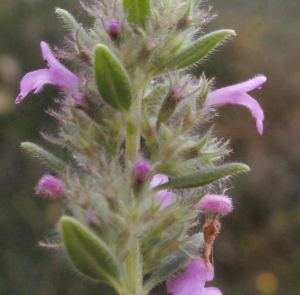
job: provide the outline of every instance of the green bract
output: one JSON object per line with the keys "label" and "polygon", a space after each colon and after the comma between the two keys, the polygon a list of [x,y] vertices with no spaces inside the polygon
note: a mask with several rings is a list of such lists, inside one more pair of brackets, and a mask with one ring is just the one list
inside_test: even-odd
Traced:
{"label": "green bract", "polygon": [[119,286],[122,279],[121,268],[117,260],[106,244],[97,236],[75,218],[65,216],[61,218],[60,223],[61,231],[65,248],[74,266],[78,271],[87,276],[105,282],[114,286]]}
{"label": "green bract", "polygon": [[20,145],[31,153],[39,158],[44,162],[51,168],[58,172],[62,171],[66,168],[67,164],[67,163],[62,160],[58,158],[54,155],[43,148],[33,143],[29,142],[24,142]]}
{"label": "green bract", "polygon": [[156,74],[163,72],[166,69],[171,70],[176,69],[180,69],[188,67],[196,63],[208,54],[219,44],[227,38],[235,35],[235,31],[231,30],[219,30],[203,36],[197,40],[174,56],[172,57],[159,67],[155,73]]}
{"label": "green bract", "polygon": [[125,111],[129,109],[131,105],[132,98],[132,94],[131,83],[126,71],[120,62],[107,46],[98,44],[94,50],[94,70],[95,78],[98,90],[100,94],[104,101],[115,109]]}
{"label": "green bract", "polygon": [[150,0],[123,0],[123,8],[128,15],[128,21],[135,24],[144,27],[145,25],[147,15],[148,16],[150,16]]}
{"label": "green bract", "polygon": [[226,164],[211,168],[196,173],[181,177],[176,178],[154,188],[156,191],[166,189],[181,189],[199,187],[204,186],[218,180],[237,173],[249,171],[249,167],[247,165],[240,163],[229,163],[231,164]]}

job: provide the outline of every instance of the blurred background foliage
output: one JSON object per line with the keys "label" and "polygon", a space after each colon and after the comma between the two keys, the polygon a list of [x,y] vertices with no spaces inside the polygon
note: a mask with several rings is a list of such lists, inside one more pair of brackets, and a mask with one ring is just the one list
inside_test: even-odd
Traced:
{"label": "blurred background foliage", "polygon": [[[233,179],[228,195],[234,199],[235,211],[222,220],[222,230],[214,246],[215,279],[212,284],[220,288],[224,295],[247,295],[280,294],[299,295],[300,285],[300,134],[300,20],[299,16],[300,2],[293,0],[212,0],[203,5],[214,5],[213,12],[219,12],[220,16],[204,28],[206,32],[222,28],[236,29],[237,36],[222,46],[195,70],[196,75],[205,72],[208,77],[216,77],[215,84],[217,88],[246,80],[257,74],[265,74],[269,79],[261,90],[257,90],[252,94],[259,101],[265,112],[264,134],[261,138],[256,131],[254,120],[246,109],[238,106],[228,106],[221,108],[219,117],[214,120],[215,130],[219,137],[230,139],[233,152],[228,160],[245,162],[252,168],[251,172]],[[48,86],[39,95],[30,95],[18,107],[13,104],[18,93],[20,78],[27,72],[44,67],[39,46],[40,41],[44,40],[53,46],[60,44],[67,33],[53,12],[55,7],[67,9],[85,24],[89,23],[76,0],[0,0],[0,185],[1,189],[0,206],[0,295],[50,295],[113,294],[108,287],[96,285],[89,281],[83,280],[71,270],[63,255],[58,250],[48,250],[38,246],[38,241],[44,241],[54,234],[54,228],[62,210],[59,203],[39,198],[34,192],[34,186],[47,169],[20,148],[20,141],[32,141],[47,146],[38,132],[55,132],[56,124],[43,110],[54,106],[52,98],[58,95],[56,87]],[[163,293],[164,285],[156,291]]]}

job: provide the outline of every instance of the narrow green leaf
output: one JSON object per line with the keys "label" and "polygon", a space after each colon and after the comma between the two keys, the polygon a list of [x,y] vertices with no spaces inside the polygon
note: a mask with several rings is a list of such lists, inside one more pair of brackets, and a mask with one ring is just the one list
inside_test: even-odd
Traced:
{"label": "narrow green leaf", "polygon": [[79,44],[77,44],[81,47],[92,47],[95,45],[96,41],[89,36],[84,29],[68,11],[63,9],[58,8],[57,7],[55,11],[69,27],[75,35],[78,31],[78,38]]}
{"label": "narrow green leaf", "polygon": [[60,226],[64,244],[68,255],[76,269],[83,274],[89,277],[103,281],[115,287],[118,286],[121,279],[121,268],[117,260],[106,244],[85,226],[77,220],[71,217],[63,216],[60,221]]}
{"label": "narrow green leaf", "polygon": [[148,292],[155,286],[169,277],[182,268],[188,263],[191,257],[187,255],[193,255],[197,252],[199,248],[203,243],[203,233],[199,233],[190,238],[192,239],[182,246],[183,251],[177,251],[169,256],[163,264],[159,266],[157,271],[154,272],[146,282],[143,289],[144,293]]}
{"label": "narrow green leaf", "polygon": [[150,0],[123,0],[123,8],[126,13],[128,10],[128,21],[135,24],[140,26],[145,27],[146,19],[146,17],[150,15]]}
{"label": "narrow green leaf", "polygon": [[250,170],[248,166],[244,164],[240,163],[229,163],[231,164],[226,164],[211,168],[192,174],[174,179],[168,182],[158,186],[153,189],[156,191],[167,189],[181,189],[199,187],[204,186],[213,182],[221,179],[230,175],[242,172],[245,172]]}
{"label": "narrow green leaf", "polygon": [[29,142],[25,142],[21,143],[21,148],[24,148],[34,155],[41,159],[44,162],[53,169],[58,172],[60,172],[66,168],[67,164],[67,163],[60,159],[41,147],[33,143]]}
{"label": "narrow green leaf", "polygon": [[157,69],[156,74],[160,73],[166,69],[172,70],[175,69],[181,69],[192,65],[197,62],[204,57],[210,52],[219,44],[227,38],[236,35],[233,30],[220,30],[213,32],[202,37],[196,41],[191,45],[183,50],[173,57],[170,58],[167,62]]}
{"label": "narrow green leaf", "polygon": [[132,97],[132,91],[131,84],[130,80],[126,71],[120,62],[115,55],[111,52],[109,48],[104,45],[99,44],[95,47],[94,54],[94,70],[97,87],[100,94],[105,102],[110,105],[115,109],[124,111],[129,109],[131,105]]}

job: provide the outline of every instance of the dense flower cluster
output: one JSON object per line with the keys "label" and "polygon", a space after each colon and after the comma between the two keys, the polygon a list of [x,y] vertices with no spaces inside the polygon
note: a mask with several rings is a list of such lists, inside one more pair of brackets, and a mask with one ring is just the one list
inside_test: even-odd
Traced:
{"label": "dense flower cluster", "polygon": [[[185,70],[198,63],[223,41],[236,34],[233,30],[220,30],[203,35],[202,25],[213,18],[209,10],[199,7],[200,1],[147,0],[143,1],[129,0],[95,0],[90,8],[81,2],[83,8],[94,21],[94,25],[86,30],[70,13],[62,9],[55,10],[71,31],[66,50],[52,51],[47,43],[41,42],[42,56],[48,67],[25,74],[20,83],[20,93],[16,99],[17,105],[31,92],[38,93],[48,83],[60,88],[60,99],[56,99],[58,110],[47,112],[60,122],[57,136],[43,134],[44,139],[65,149],[68,153],[67,159],[61,159],[34,143],[24,142],[22,146],[41,159],[52,169],[56,176],[44,175],[37,185],[37,193],[48,198],[64,198],[68,211],[60,218],[57,234],[66,253],[76,270],[87,277],[106,283],[114,287],[118,294],[146,295],[158,284],[166,280],[167,292],[176,295],[221,295],[221,291],[213,287],[205,287],[205,283],[214,278],[214,270],[210,262],[212,245],[221,230],[220,218],[233,210],[232,200],[218,191],[218,181],[225,183],[231,175],[249,170],[249,166],[239,163],[224,163],[224,159],[230,152],[227,142],[217,139],[207,125],[215,115],[218,107],[228,104],[235,104],[247,107],[255,119],[258,132],[262,135],[264,115],[259,103],[247,93],[261,87],[267,80],[262,74],[244,82],[216,90],[212,89],[212,83],[203,75],[198,79]],[[71,71],[59,61],[61,57],[77,68]]]}

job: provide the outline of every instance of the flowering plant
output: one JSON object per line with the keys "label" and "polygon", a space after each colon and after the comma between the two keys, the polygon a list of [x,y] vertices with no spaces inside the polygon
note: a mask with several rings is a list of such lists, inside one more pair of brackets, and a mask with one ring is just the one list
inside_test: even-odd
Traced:
{"label": "flowering plant", "polygon": [[[232,200],[218,190],[218,182],[225,182],[231,175],[249,170],[248,166],[240,163],[223,163],[224,157],[229,154],[228,142],[216,139],[208,123],[216,114],[216,108],[226,104],[238,104],[248,107],[256,121],[258,132],[262,135],[264,114],[260,106],[247,92],[260,87],[267,79],[262,75],[236,85],[212,91],[212,82],[203,75],[198,79],[187,72],[190,67],[197,64],[222,42],[236,33],[231,30],[219,30],[206,35],[202,35],[202,26],[214,17],[209,10],[200,9],[200,0],[145,0],[141,1],[127,0],[95,0],[91,7],[82,3],[82,7],[94,20],[93,28],[86,29],[68,12],[61,8],[55,11],[70,29],[70,37],[66,39],[65,50],[57,49],[54,54],[47,43],[41,41],[41,52],[48,67],[26,74],[21,81],[21,91],[15,102],[19,103],[32,91],[39,92],[45,84],[52,84],[61,88],[61,97],[55,101],[59,107],[58,111],[48,110],[49,114],[58,120],[60,128],[57,136],[42,134],[47,141],[69,150],[69,159],[60,159],[35,143],[23,142],[23,147],[40,158],[53,169],[53,175],[44,175],[37,186],[37,193],[47,198],[63,198],[69,211],[60,218],[57,235],[58,243],[42,244],[51,247],[62,247],[77,271],[87,277],[109,284],[121,295],[146,295],[158,284],[166,280],[167,291],[176,295],[216,295],[221,293],[216,287],[204,288],[205,282],[213,279],[213,268],[210,263],[211,246],[220,230],[220,217],[232,211]],[[76,69],[72,72],[57,59],[71,60]],[[206,217],[199,230],[199,215]]]}

